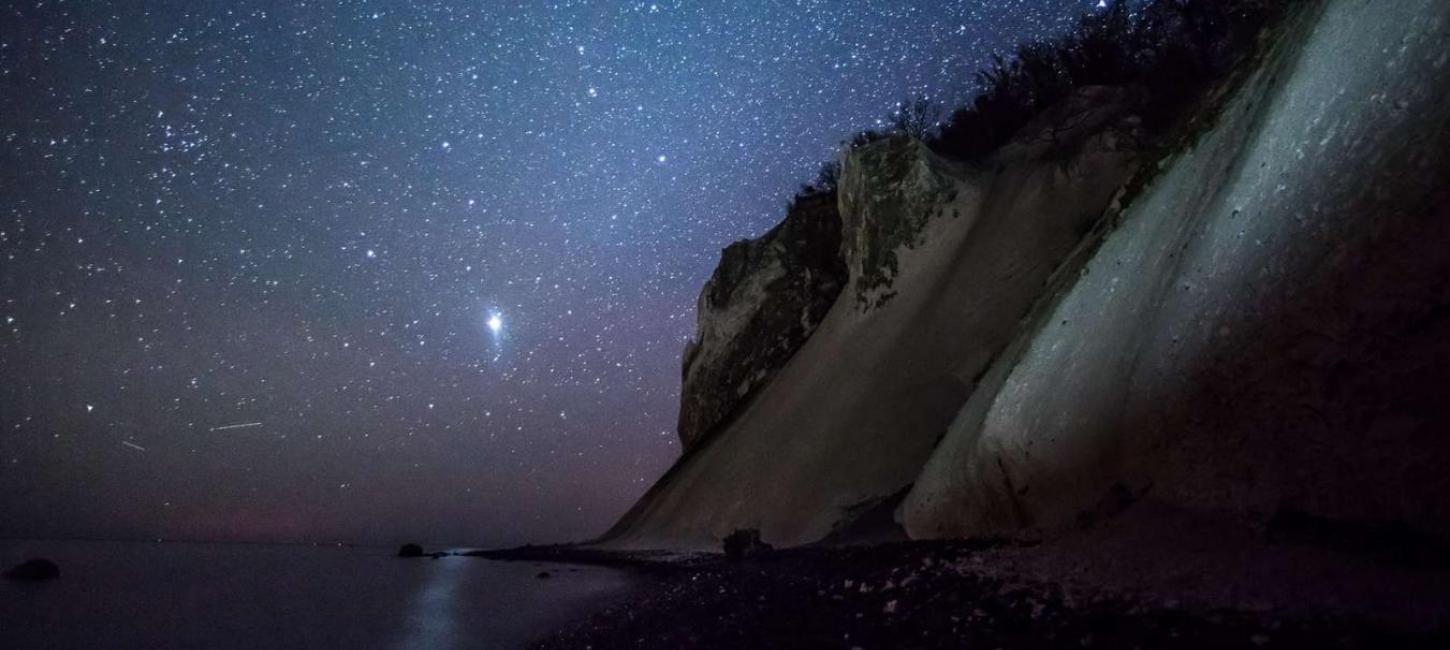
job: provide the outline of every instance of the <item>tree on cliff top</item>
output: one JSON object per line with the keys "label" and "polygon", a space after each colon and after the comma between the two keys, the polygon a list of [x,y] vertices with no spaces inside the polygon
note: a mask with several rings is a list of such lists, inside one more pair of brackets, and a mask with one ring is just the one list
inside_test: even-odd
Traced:
{"label": "tree on cliff top", "polygon": [[1271,4],[1261,0],[1154,0],[1136,11],[1127,0],[1114,0],[1104,10],[1083,16],[1075,30],[1056,39],[1020,45],[1011,57],[996,56],[988,67],[974,75],[979,94],[971,104],[957,109],[929,144],[939,153],[964,160],[980,160],[999,148],[1033,117],[1069,95],[1077,88],[1096,85],[1134,85],[1146,88],[1153,101],[1145,118],[1160,125],[1209,82],[1225,75],[1266,20]]}
{"label": "tree on cliff top", "polygon": [[[900,101],[885,121],[885,130],[863,130],[841,144],[853,149],[893,135],[907,135],[924,141],[938,154],[964,161],[981,161],[1005,144],[1034,117],[1082,87],[1104,85],[1132,85],[1146,89],[1151,102],[1142,116],[1150,129],[1163,126],[1212,81],[1223,77],[1249,46],[1276,7],[1285,3],[1266,0],[1151,0],[1136,9],[1129,0],[1112,0],[1106,7],[1082,17],[1074,30],[1058,38],[1022,44],[1009,56],[995,55],[987,66],[975,74],[976,99],[942,119],[940,107],[923,96]],[[815,181],[804,185],[790,204],[804,197],[835,192],[839,167],[829,162]]]}

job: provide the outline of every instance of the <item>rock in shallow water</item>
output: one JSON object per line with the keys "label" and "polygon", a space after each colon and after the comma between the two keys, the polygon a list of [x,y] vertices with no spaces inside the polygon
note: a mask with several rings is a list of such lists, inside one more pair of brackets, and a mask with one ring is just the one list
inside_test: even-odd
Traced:
{"label": "rock in shallow water", "polygon": [[56,578],[60,575],[58,567],[53,561],[43,558],[31,558],[5,572],[4,576],[9,579],[23,581],[42,581]]}

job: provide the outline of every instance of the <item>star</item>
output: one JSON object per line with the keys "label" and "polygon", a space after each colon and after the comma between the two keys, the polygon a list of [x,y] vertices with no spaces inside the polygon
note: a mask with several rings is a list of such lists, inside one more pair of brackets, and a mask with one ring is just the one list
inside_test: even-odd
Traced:
{"label": "star", "polygon": [[[199,512],[327,511],[299,535],[371,535],[377,512],[407,512],[384,532],[517,541],[592,536],[638,496],[637,476],[663,471],[680,452],[673,435],[679,378],[674,357],[695,332],[695,299],[729,241],[765,232],[783,218],[782,204],[833,155],[836,143],[879,118],[907,87],[952,104],[967,99],[976,65],[1021,40],[1055,32],[1099,1],[922,3],[922,11],[883,11],[868,2],[833,3],[830,14],[781,2],[763,21],[727,3],[630,3],[640,14],[608,21],[587,3],[505,3],[487,12],[468,0],[420,0],[406,17],[367,3],[292,3],[296,19],[327,30],[273,30],[270,16],[209,3],[144,12],[75,11],[68,3],[24,3],[36,29],[6,30],[8,50],[27,53],[25,71],[6,78],[0,115],[20,115],[0,132],[7,209],[0,221],[0,284],[7,286],[0,323],[0,428],[22,448],[73,444],[62,432],[80,420],[149,449],[192,449],[188,423],[222,416],[274,425],[215,430],[232,454],[178,454],[167,470],[197,490],[165,495],[133,453],[78,466],[74,480]],[[542,517],[516,523],[511,504],[478,501],[461,510],[416,508],[410,469],[422,466],[442,491],[484,477],[521,487],[516,499]],[[167,527],[152,511],[119,507],[108,513],[119,532]],[[52,350],[72,350],[78,330],[93,333],[73,372],[51,373],[43,363]],[[184,82],[187,92],[161,97],[133,79],[133,69]],[[595,455],[566,481],[546,479],[554,458]],[[374,484],[359,483],[340,468],[372,466],[384,449]],[[44,484],[43,464],[22,464],[14,481]],[[329,510],[340,483],[369,496]],[[555,511],[582,487],[595,509]],[[85,228],[51,225],[52,213],[85,215]],[[591,436],[520,436],[543,423],[563,434],[588,430]],[[260,459],[243,478],[229,469],[241,457]],[[315,466],[314,482],[293,482],[295,468]],[[83,44],[40,27],[62,25]],[[275,533],[260,528],[237,533],[255,539]],[[92,511],[58,501],[56,510]]]}

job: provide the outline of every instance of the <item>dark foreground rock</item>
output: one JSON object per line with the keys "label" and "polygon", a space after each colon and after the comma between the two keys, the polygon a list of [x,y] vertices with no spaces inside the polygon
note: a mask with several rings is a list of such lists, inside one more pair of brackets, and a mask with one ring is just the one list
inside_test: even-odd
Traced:
{"label": "dark foreground rock", "polygon": [[784,550],[740,563],[688,561],[672,571],[657,572],[633,599],[617,604],[534,644],[535,648],[1011,648],[1450,648],[1447,630],[1398,629],[1346,616],[1310,617],[1137,603],[1110,596],[1075,596],[1055,586],[990,576],[974,569],[989,550],[985,543],[915,543],[861,548]]}
{"label": "dark foreground rock", "polygon": [[59,577],[59,568],[53,561],[43,558],[32,558],[10,569],[4,573],[4,577],[14,580],[23,581],[43,581]]}
{"label": "dark foreground rock", "polygon": [[405,544],[400,547],[397,556],[408,558],[415,557],[422,557],[424,554],[422,547],[417,544]]}
{"label": "dark foreground rock", "polygon": [[771,545],[762,541],[759,529],[740,529],[723,539],[723,549],[727,560],[738,561],[767,554],[774,549]]}

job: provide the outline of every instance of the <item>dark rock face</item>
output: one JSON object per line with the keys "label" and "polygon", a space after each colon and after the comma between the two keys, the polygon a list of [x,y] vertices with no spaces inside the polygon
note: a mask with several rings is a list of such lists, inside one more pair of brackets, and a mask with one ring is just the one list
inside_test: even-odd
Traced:
{"label": "dark rock face", "polygon": [[814,331],[834,303],[846,281],[846,267],[840,256],[841,221],[834,193],[818,193],[799,196],[783,222],[758,239],[738,241],[723,250],[721,262],[699,296],[697,335],[684,352],[682,398],[678,431],[686,450],[695,446],[755,390],[766,383]]}
{"label": "dark rock face", "polygon": [[4,576],[9,579],[21,581],[43,581],[59,577],[59,568],[53,561],[42,558],[32,558],[18,565],[5,572]]}
{"label": "dark rock face", "polygon": [[424,554],[422,547],[417,544],[403,544],[398,551],[398,557],[422,557]]}

